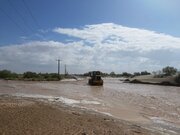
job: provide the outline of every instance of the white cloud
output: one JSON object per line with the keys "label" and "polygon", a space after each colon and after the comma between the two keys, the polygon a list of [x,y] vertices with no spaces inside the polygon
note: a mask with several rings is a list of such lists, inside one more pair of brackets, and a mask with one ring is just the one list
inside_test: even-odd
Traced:
{"label": "white cloud", "polygon": [[25,44],[0,47],[0,58],[1,68],[5,68],[20,72],[29,70],[41,72],[56,72],[57,68],[56,60],[59,58],[63,60],[61,64],[67,64],[68,67],[71,73],[74,72],[81,72],[81,69],[84,73],[90,66],[88,65],[93,63],[93,62],[91,54],[95,53],[94,52],[93,48],[92,48],[88,46],[84,46],[83,42],[74,42],[65,44],[60,42],[50,41],[46,41],[42,42],[38,41],[33,41],[35,42],[29,42]]}
{"label": "white cloud", "polygon": [[73,28],[75,29],[65,28],[56,28],[52,31],[62,34],[65,34],[69,36],[75,37],[90,43],[103,45],[103,46],[107,44],[107,45],[112,46],[116,48],[116,50],[130,50],[135,51],[133,50],[143,51],[147,51],[165,49],[180,49],[180,38],[176,38],[169,35],[164,35],[166,34],[158,33],[153,31],[143,30],[145,29],[130,28],[115,24],[111,23],[103,23],[105,24],[87,25],[81,29]]}
{"label": "white cloud", "polygon": [[[54,29],[53,31],[70,36],[70,37],[66,39],[70,41],[66,43],[55,41],[30,41],[26,43],[1,47],[0,48],[0,68],[6,68],[15,71],[21,72],[30,70],[40,72],[57,72],[57,64],[56,59],[60,58],[62,61],[61,73],[64,71],[64,64],[67,64],[68,72],[73,73],[82,73],[87,72],[91,70],[100,70],[104,72],[109,72],[114,71],[118,73],[126,71],[127,72],[132,72],[146,70],[150,71],[159,69],[167,65],[176,66],[174,67],[180,68],[180,65],[175,65],[178,60],[179,62],[180,54],[179,55],[180,47],[180,38],[173,37],[169,35],[164,34],[151,31],[134,28],[123,27],[123,26],[110,23],[105,24],[88,25],[81,29],[59,28]],[[74,41],[72,37],[80,38]]]}

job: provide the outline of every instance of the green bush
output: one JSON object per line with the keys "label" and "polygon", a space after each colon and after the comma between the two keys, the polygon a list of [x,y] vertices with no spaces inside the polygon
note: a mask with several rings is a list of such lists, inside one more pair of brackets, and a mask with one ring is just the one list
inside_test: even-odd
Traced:
{"label": "green bush", "polygon": [[146,71],[142,71],[141,74],[142,75],[149,75],[152,74]]}
{"label": "green bush", "polygon": [[5,79],[10,77],[11,75],[11,71],[7,70],[3,70],[1,71],[0,72],[0,78],[1,78]]}
{"label": "green bush", "polygon": [[18,78],[18,74],[14,73],[10,72],[12,71],[7,70],[3,70],[1,71],[0,72],[0,78],[4,79],[8,79],[12,80],[13,79]]}
{"label": "green bush", "polygon": [[162,69],[162,70],[164,74],[168,76],[175,75],[177,73],[177,69],[173,67],[168,66]]}
{"label": "green bush", "polygon": [[27,71],[29,72],[25,72],[23,75],[23,78],[37,78],[38,76],[39,75],[34,72]]}
{"label": "green bush", "polygon": [[176,76],[175,81],[178,83],[180,83],[180,73]]}
{"label": "green bush", "polygon": [[124,77],[132,77],[132,74],[125,72],[123,72],[121,76]]}

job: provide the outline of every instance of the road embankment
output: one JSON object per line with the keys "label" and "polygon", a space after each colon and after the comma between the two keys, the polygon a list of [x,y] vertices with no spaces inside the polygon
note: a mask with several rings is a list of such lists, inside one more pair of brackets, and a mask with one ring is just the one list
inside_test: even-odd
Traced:
{"label": "road embankment", "polygon": [[155,77],[152,75],[142,75],[144,76],[139,76],[131,78],[125,80],[124,82],[131,83],[146,84],[160,85],[169,86],[180,86],[180,84],[178,83],[176,83],[175,78],[174,76],[169,76],[160,78],[156,77]]}

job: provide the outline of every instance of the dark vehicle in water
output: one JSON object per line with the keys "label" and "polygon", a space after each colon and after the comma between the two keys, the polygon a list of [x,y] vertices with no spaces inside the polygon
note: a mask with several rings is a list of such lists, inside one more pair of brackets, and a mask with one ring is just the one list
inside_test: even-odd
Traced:
{"label": "dark vehicle in water", "polygon": [[89,85],[94,85],[99,86],[103,85],[103,81],[101,77],[101,72],[99,71],[91,71],[93,72],[89,72],[89,76],[91,77],[88,82]]}

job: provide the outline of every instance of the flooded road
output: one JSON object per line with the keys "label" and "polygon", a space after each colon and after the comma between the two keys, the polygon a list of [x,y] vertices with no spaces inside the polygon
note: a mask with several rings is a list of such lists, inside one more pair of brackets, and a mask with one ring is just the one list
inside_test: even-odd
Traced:
{"label": "flooded road", "polygon": [[141,125],[147,125],[152,128],[170,134],[180,134],[180,87],[162,86],[155,85],[137,84],[122,83],[119,79],[108,78],[104,78],[104,86],[91,86],[87,85],[87,80],[75,81],[48,82],[34,82],[12,81],[4,81],[0,80],[0,94],[8,94],[12,95],[30,97],[41,98],[45,98],[50,101],[55,102],[62,102],[68,105],[87,109],[92,110],[106,114],[123,120],[130,121],[137,123]]}

